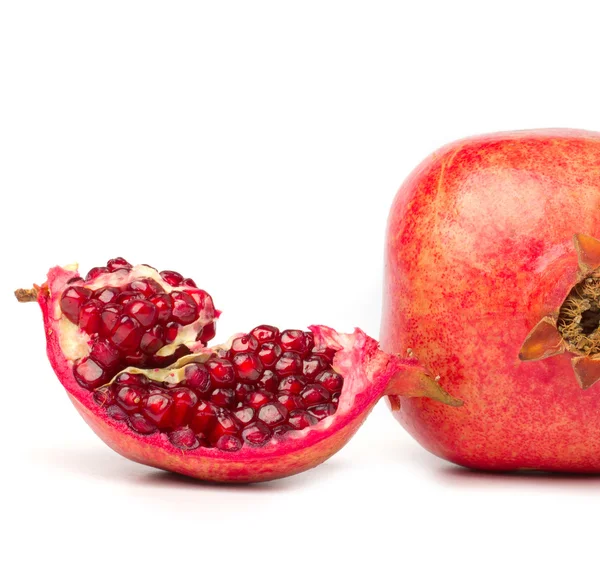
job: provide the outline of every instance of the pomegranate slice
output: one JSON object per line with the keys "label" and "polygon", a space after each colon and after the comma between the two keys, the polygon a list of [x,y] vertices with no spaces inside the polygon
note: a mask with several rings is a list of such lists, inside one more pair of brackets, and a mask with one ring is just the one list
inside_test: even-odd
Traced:
{"label": "pomegranate slice", "polygon": [[[384,353],[376,341],[357,328],[352,334],[343,334],[324,326],[311,326],[309,331],[283,330],[264,324],[247,333],[234,336],[227,343],[208,348],[198,338],[214,335],[214,321],[218,315],[207,292],[189,289],[192,282],[175,272],[158,272],[146,266],[132,267],[120,258],[103,270],[95,268],[85,281],[72,269],[52,268],[44,285],[16,292],[20,301],[38,300],[43,312],[49,360],[77,410],[97,434],[114,450],[137,462],[206,480],[230,482],[247,482],[271,480],[304,471],[324,461],[348,441],[381,396],[426,396],[454,406],[461,403],[446,393],[417,360]],[[171,329],[178,329],[172,342],[162,340]]]}

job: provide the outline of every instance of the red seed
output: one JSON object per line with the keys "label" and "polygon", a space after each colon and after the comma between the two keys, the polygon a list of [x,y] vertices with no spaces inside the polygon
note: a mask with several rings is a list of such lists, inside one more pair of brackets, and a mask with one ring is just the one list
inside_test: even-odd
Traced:
{"label": "red seed", "polygon": [[319,420],[315,417],[307,412],[303,410],[295,410],[290,413],[288,422],[294,429],[299,430],[309,427],[316,424]]}
{"label": "red seed", "polygon": [[298,353],[292,352],[284,352],[275,365],[275,372],[281,376],[286,376],[294,374],[301,374],[303,365],[301,357]]}
{"label": "red seed", "polygon": [[91,299],[82,306],[79,315],[79,327],[85,332],[90,335],[94,334],[99,332],[101,321],[101,312],[103,308],[103,304],[97,300]]}
{"label": "red seed", "polygon": [[139,323],[130,316],[123,316],[117,324],[110,336],[111,342],[121,350],[127,352],[133,352],[139,348],[143,330]]}
{"label": "red seed", "polygon": [[170,418],[170,412],[173,402],[170,396],[165,393],[147,395],[144,401],[142,411],[143,415],[150,421],[162,429],[168,426]]}
{"label": "red seed", "polygon": [[143,299],[143,295],[139,293],[131,291],[122,291],[117,297],[117,303],[123,306],[131,302],[136,300]]}
{"label": "red seed", "polygon": [[164,336],[166,343],[169,344],[176,340],[181,326],[175,322],[171,322],[166,325]]}
{"label": "red seed", "polygon": [[260,378],[263,368],[261,363],[256,354],[250,352],[246,353],[239,353],[234,355],[232,359],[232,363],[239,381],[252,384],[256,383]]}
{"label": "red seed", "polygon": [[76,380],[82,387],[92,390],[108,382],[110,378],[105,373],[104,369],[93,360],[90,358],[84,358],[77,361],[72,369]]}
{"label": "red seed", "polygon": [[245,427],[242,432],[242,437],[247,444],[258,447],[262,446],[271,438],[272,434],[271,430],[263,423],[257,422],[258,423],[251,424]]}
{"label": "red seed", "polygon": [[302,391],[306,384],[302,378],[298,376],[289,376],[282,379],[279,384],[278,389],[280,393],[294,394],[298,394]]}
{"label": "red seed", "polygon": [[137,386],[131,386],[125,385],[118,388],[116,396],[116,401],[125,411],[130,412],[141,408],[142,407],[145,391],[141,388]]}
{"label": "red seed", "polygon": [[246,397],[250,392],[254,391],[254,387],[248,384],[243,384],[245,383],[238,382],[235,387],[235,394],[236,402],[241,402],[246,399]]}
{"label": "red seed", "polygon": [[81,306],[91,297],[92,291],[86,288],[78,286],[73,286],[67,288],[62,295],[59,303],[62,312],[68,320],[75,324],[78,324]]}
{"label": "red seed", "polygon": [[173,302],[171,298],[168,294],[164,293],[160,293],[149,298],[149,301],[156,307],[157,311],[158,322],[162,324],[166,323],[170,320],[172,313]]}
{"label": "red seed", "polygon": [[226,435],[235,435],[239,430],[239,425],[232,415],[228,410],[221,408],[217,408],[216,413],[216,421],[212,429],[208,435],[208,439],[213,446],[218,446],[218,442],[220,438]]}
{"label": "red seed", "polygon": [[304,332],[300,330],[284,330],[279,337],[279,343],[284,351],[292,351],[304,354],[308,351],[308,347],[306,337]]}
{"label": "red seed", "polygon": [[288,414],[288,410],[283,405],[278,402],[272,402],[262,406],[258,413],[258,419],[270,427],[273,427],[282,424],[286,421]]}
{"label": "red seed", "polygon": [[124,313],[131,315],[135,319],[144,327],[151,327],[157,322],[158,314],[156,307],[149,300],[135,300],[128,303],[124,309]]}
{"label": "red seed", "polygon": [[270,370],[265,370],[262,375],[257,385],[258,388],[264,390],[275,393],[278,390],[279,380],[277,376]]}
{"label": "red seed", "polygon": [[197,340],[202,342],[205,345],[216,336],[216,331],[215,324],[212,322],[204,326],[200,334],[198,335]]}
{"label": "red seed", "polygon": [[331,403],[327,403],[319,405],[313,407],[308,410],[310,414],[311,414],[319,420],[323,419],[334,414],[336,410],[336,406]]}
{"label": "red seed", "polygon": [[98,339],[92,344],[90,357],[104,368],[109,369],[115,366],[118,362],[120,358],[120,354],[118,350],[106,340]]}
{"label": "red seed", "polygon": [[319,384],[312,384],[305,387],[302,391],[300,395],[302,398],[306,407],[311,407],[315,405],[322,404],[328,402],[330,398],[330,394],[328,390]]}
{"label": "red seed", "polygon": [[212,393],[210,397],[210,401],[214,404],[220,407],[227,408],[233,408],[235,404],[235,393],[233,389],[223,388],[216,388]]}
{"label": "red seed", "polygon": [[170,295],[173,302],[172,315],[173,319],[183,325],[189,324],[195,321],[198,316],[198,308],[192,297],[187,293],[183,291],[173,291]]}
{"label": "red seed", "polygon": [[310,381],[314,381],[317,376],[329,366],[329,364],[324,356],[313,354],[304,359],[303,364],[303,375]]}
{"label": "red seed", "polygon": [[113,394],[111,389],[109,385],[105,385],[96,389],[93,394],[93,398],[96,403],[101,406],[106,406],[111,404],[114,400]]}
{"label": "red seed", "polygon": [[183,427],[170,432],[168,435],[170,442],[176,447],[182,450],[192,450],[199,447],[200,443],[191,428],[187,427]]}
{"label": "red seed", "polygon": [[250,334],[256,338],[260,344],[268,341],[272,341],[279,336],[279,330],[275,327],[267,325],[261,325],[251,330]]}
{"label": "red seed", "polygon": [[171,412],[171,423],[173,427],[180,427],[188,422],[198,401],[197,395],[191,390],[187,388],[181,387],[170,390],[170,394],[173,401],[173,406]]}
{"label": "red seed", "polygon": [[248,406],[243,406],[233,411],[234,415],[239,422],[244,426],[250,423],[254,420],[255,412],[253,408]]}
{"label": "red seed", "polygon": [[85,280],[88,281],[92,280],[101,275],[109,272],[108,268],[104,267],[93,267],[87,274]]}
{"label": "red seed", "polygon": [[196,284],[193,279],[189,278],[184,278],[181,283],[180,285],[183,286],[197,287]]}
{"label": "red seed", "polygon": [[200,433],[204,433],[211,429],[216,421],[216,408],[208,402],[200,401],[194,411],[189,425],[196,434]]}
{"label": "red seed", "polygon": [[245,400],[246,404],[255,409],[258,409],[266,404],[273,399],[273,395],[269,392],[261,391],[253,391],[247,395]]}
{"label": "red seed", "polygon": [[316,378],[315,382],[321,385],[325,388],[330,392],[340,392],[342,388],[343,384],[343,380],[342,376],[337,373],[333,371],[324,371]]}
{"label": "red seed", "polygon": [[278,402],[280,403],[290,411],[298,409],[305,409],[302,398],[298,395],[290,394],[282,394],[277,397]]}
{"label": "red seed", "polygon": [[112,418],[118,421],[124,421],[128,419],[128,416],[122,408],[115,404],[112,404],[107,409],[107,414]]}
{"label": "red seed", "polygon": [[269,368],[273,366],[277,361],[282,352],[281,347],[277,344],[273,342],[265,342],[260,346],[260,350],[258,352],[258,357],[264,367]]}
{"label": "red seed", "polygon": [[213,388],[210,376],[205,366],[199,363],[190,363],[184,367],[184,377],[185,385],[194,390],[200,397],[205,398],[212,389]]}
{"label": "red seed", "polygon": [[150,298],[152,296],[156,294],[163,293],[164,290],[160,284],[154,280],[150,278],[142,278],[144,279],[135,280],[131,282],[128,286],[128,290],[131,291],[136,292],[142,295],[146,298]]}
{"label": "red seed", "polygon": [[182,275],[175,271],[167,270],[160,272],[161,277],[170,285],[174,287],[178,287],[181,283],[183,279]]}
{"label": "red seed", "polygon": [[239,353],[253,353],[257,350],[259,345],[257,339],[250,335],[243,335],[245,336],[238,337],[233,340],[231,346],[229,350],[232,356]]}
{"label": "red seed", "polygon": [[113,384],[116,386],[121,385],[148,386],[149,382],[148,378],[142,374],[135,373],[121,372],[115,379]]}
{"label": "red seed", "polygon": [[286,424],[285,424],[277,426],[273,430],[273,437],[279,438],[280,437],[284,436],[285,434],[293,429],[290,425]]}
{"label": "red seed", "polygon": [[120,269],[130,270],[133,266],[120,256],[116,258],[112,259],[107,262],[107,266],[110,272],[114,272]]}
{"label": "red seed", "polygon": [[110,303],[105,306],[101,314],[101,320],[99,332],[102,337],[109,337],[116,326],[122,314],[122,307],[119,305]]}
{"label": "red seed", "polygon": [[238,436],[226,434],[218,438],[218,439],[214,445],[219,450],[231,452],[240,450],[242,446],[242,440]]}
{"label": "red seed", "polygon": [[157,325],[152,328],[145,331],[140,340],[140,349],[147,354],[152,355],[159,351],[165,344],[164,336],[164,332],[161,326]]}
{"label": "red seed", "polygon": [[116,303],[116,299],[120,292],[119,288],[113,287],[104,287],[97,290],[93,293],[93,298],[99,301],[104,304],[112,303]]}
{"label": "red seed", "polygon": [[[197,305],[198,305],[199,309],[203,309],[206,306],[208,309],[212,304],[212,300],[210,296],[206,291],[199,289],[187,289],[186,291],[194,300]],[[210,303],[210,305],[207,304]]]}
{"label": "red seed", "polygon": [[146,419],[141,413],[135,413],[129,417],[129,424],[132,429],[138,433],[146,435],[154,432],[157,430],[157,426],[153,423]]}
{"label": "red seed", "polygon": [[233,366],[231,362],[223,358],[214,358],[207,361],[206,364],[207,369],[211,377],[213,384],[217,387],[232,387],[235,383],[235,375]]}

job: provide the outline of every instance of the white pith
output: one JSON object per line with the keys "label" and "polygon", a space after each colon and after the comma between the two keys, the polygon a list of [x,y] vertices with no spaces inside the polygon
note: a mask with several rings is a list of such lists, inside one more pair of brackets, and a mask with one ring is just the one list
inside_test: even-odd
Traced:
{"label": "white pith", "polygon": [[[56,300],[53,314],[58,326],[60,347],[65,356],[71,363],[90,354],[90,336],[65,317],[60,308],[60,302]],[[168,284],[155,269],[142,265],[138,265],[127,272],[125,270],[102,274],[88,282],[81,282],[82,286],[92,290],[96,290],[106,286],[117,287],[122,287],[134,280],[142,278],[152,279],[161,285],[165,293],[189,290],[189,286],[174,287]],[[161,348],[154,356],[168,356],[174,353],[178,346],[185,344],[193,353],[204,346],[196,338],[205,325],[211,322],[203,311],[199,309],[199,318],[191,324],[179,327],[176,339],[171,343]],[[77,265],[65,266],[65,270],[76,271]]]}

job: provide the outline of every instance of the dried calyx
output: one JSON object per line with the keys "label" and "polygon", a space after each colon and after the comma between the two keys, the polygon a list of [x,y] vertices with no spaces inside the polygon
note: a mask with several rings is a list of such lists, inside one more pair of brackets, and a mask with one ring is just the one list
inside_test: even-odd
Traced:
{"label": "dried calyx", "polygon": [[573,238],[578,257],[578,271],[577,282],[571,289],[558,310],[543,317],[527,336],[518,355],[522,361],[535,361],[569,352],[572,356],[572,364],[575,375],[582,388],[587,389],[600,379],[600,241],[587,235],[578,234]]}

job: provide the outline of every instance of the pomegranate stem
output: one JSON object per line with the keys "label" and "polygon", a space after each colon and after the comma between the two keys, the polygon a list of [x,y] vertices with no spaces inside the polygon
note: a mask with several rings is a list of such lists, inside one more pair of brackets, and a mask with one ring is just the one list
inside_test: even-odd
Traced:
{"label": "pomegranate stem", "polygon": [[34,288],[32,289],[17,289],[14,293],[18,301],[22,303],[29,302],[33,302],[37,301],[38,295],[38,290]]}

